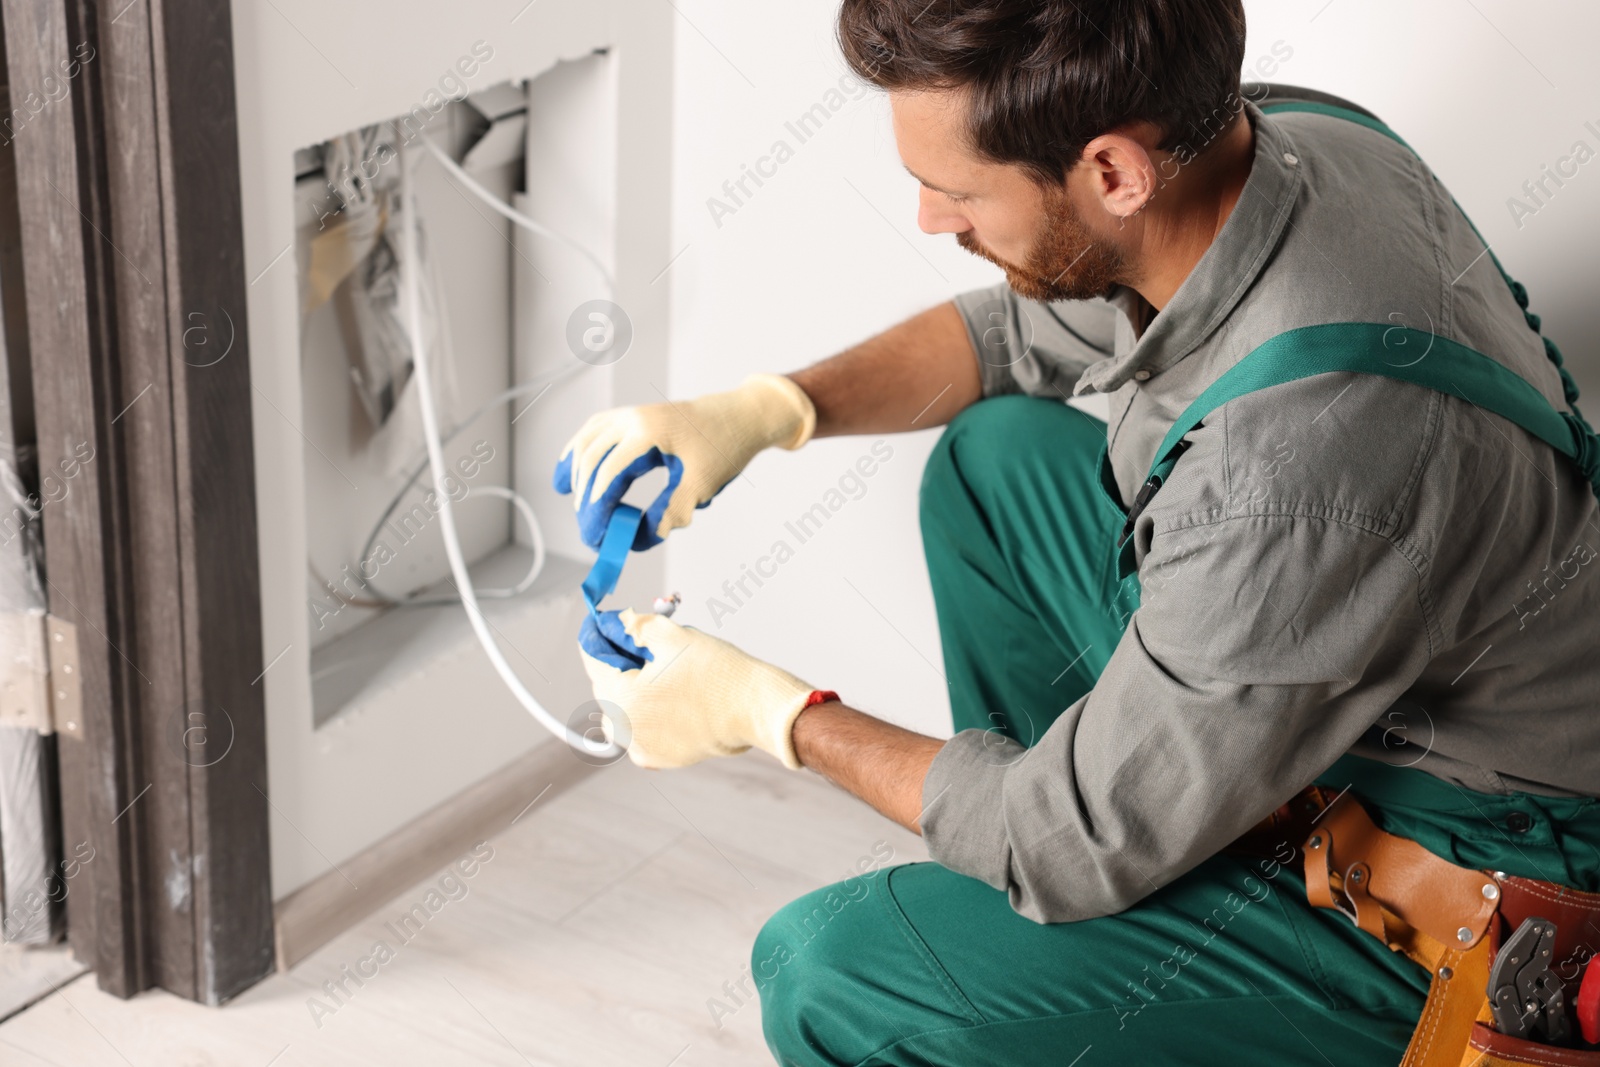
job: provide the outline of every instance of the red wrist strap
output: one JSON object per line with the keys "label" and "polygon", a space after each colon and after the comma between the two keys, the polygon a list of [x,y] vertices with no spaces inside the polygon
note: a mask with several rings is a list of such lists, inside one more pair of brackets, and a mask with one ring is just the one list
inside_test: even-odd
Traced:
{"label": "red wrist strap", "polygon": [[827,690],[813,690],[802,706],[802,710],[815,705],[831,701],[839,701],[840,697],[835,691]]}

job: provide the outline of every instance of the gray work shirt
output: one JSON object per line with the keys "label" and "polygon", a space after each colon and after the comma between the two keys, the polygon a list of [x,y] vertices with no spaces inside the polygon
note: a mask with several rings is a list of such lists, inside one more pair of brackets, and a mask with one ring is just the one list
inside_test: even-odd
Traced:
{"label": "gray work shirt", "polygon": [[[1118,912],[1212,856],[1348,752],[1422,769],[1478,792],[1600,795],[1600,526],[1593,491],[1569,460],[1513,423],[1447,394],[1371,374],[1329,373],[1242,396],[1211,414],[1135,527],[1142,600],[1094,689],[1063,712],[1031,749],[975,729],[956,734],[935,759],[923,785],[924,833],[933,859],[1008,892],[1014,909],[1038,922],[1075,921]],[[1247,103],[1256,138],[1253,166],[1240,200],[1200,262],[1159,315],[1126,287],[1104,301],[1030,303],[1001,285],[956,298],[983,361],[984,395],[1109,393],[1108,451],[1123,502],[1144,483],[1164,433],[1201,390],[1258,345],[1292,328],[1334,322],[1392,323],[1458,341],[1505,364],[1565,410],[1558,374],[1470,225],[1426,165],[1385,135],[1338,117],[1309,113],[1266,114]],[[1414,335],[1395,331],[1395,362],[1425,357]],[[995,300],[1002,301],[1008,329],[991,330]]]}

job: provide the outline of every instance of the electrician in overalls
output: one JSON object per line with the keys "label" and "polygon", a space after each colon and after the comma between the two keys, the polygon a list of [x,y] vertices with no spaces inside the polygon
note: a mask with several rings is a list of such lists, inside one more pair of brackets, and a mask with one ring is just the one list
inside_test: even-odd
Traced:
{"label": "electrician in overalls", "polygon": [[[838,36],[855,73],[888,91],[900,159],[921,184],[918,224],[1005,268],[1007,284],[957,297],[813,367],[700,399],[606,412],[589,420],[562,456],[556,485],[579,492],[579,522],[597,546],[633,476],[665,464],[672,484],[640,519],[632,547],[645,549],[688,520],[763,447],[797,448],[812,437],[947,425],[921,483],[921,518],[956,732],[948,741],[904,731],[698,630],[627,610],[587,623],[581,642],[596,696],[620,709],[634,762],[667,768],[760,746],[792,768],[810,767],[924,837],[933,860],[868,872],[835,909],[827,887],[787,905],[764,927],[751,956],[768,1042],[781,1064],[1238,1064],[1600,1063],[1600,856],[1600,534],[1595,437],[1573,405],[1577,392],[1527,301],[1436,177],[1394,131],[1352,103],[1298,89],[1239,83],[1246,27],[1239,0],[954,0],[844,0]],[[1108,427],[1064,402],[1089,392],[1109,397]]]}

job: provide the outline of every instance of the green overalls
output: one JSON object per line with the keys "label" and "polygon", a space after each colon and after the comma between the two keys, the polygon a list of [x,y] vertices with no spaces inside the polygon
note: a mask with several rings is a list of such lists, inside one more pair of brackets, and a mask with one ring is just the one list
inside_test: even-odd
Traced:
{"label": "green overalls", "polygon": [[[1044,926],[1014,913],[1004,892],[930,862],[896,866],[803,896],[778,912],[763,929],[751,954],[767,1040],[779,1063],[799,1065],[1134,1064],[1378,1064],[1399,1062],[1421,1011],[1429,975],[1337,914],[1309,906],[1301,871],[1273,859],[1217,854],[1118,915]],[[1065,708],[1092,688],[1139,601],[1124,530],[1129,521],[1105,469],[1105,425],[1060,402],[1006,395],[972,405],[952,422],[929,459],[921,489],[924,538],[957,729],[990,729],[1030,744],[1051,724],[1009,715],[1005,709]],[[1600,799],[1471,792],[1422,771],[1345,755],[1316,780],[1359,797],[1378,825],[1456,863],[1600,891]],[[1230,398],[1309,374],[1338,370],[1383,374],[1449,393],[1508,417],[1575,460],[1600,493],[1593,433],[1578,415],[1558,412],[1521,379],[1480,354],[1435,337],[1424,359],[1380,366],[1347,356],[1372,347],[1337,341],[1340,332],[1374,327],[1334,325],[1284,334],[1249,354],[1181,416],[1159,452],[1144,499],[1159,488],[1181,455],[1183,434]],[[1042,678],[1035,665],[1057,659],[1063,647],[1085,650],[1057,678]],[[1561,371],[1569,404],[1577,390]],[[1525,311],[1526,293],[1507,279]],[[990,709],[985,721],[965,710]]]}

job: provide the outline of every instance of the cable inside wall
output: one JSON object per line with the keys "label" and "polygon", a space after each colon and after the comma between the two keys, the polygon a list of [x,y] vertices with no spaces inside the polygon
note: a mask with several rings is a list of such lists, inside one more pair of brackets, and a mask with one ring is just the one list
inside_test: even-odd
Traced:
{"label": "cable inside wall", "polygon": [[[491,208],[525,230],[558,242],[579,254],[597,271],[608,292],[614,292],[614,279],[595,254],[572,239],[540,223],[506,203],[472,177],[425,135],[421,143],[446,171]],[[528,523],[533,557],[525,576],[510,588],[477,590],[480,599],[509,599],[530,589],[542,571],[545,561],[545,541],[531,506],[519,494],[496,487],[482,487],[486,491],[509,500]],[[327,579],[308,559],[308,572],[318,585],[344,604],[369,609],[453,604],[460,601],[459,596],[393,596],[377,588],[369,579],[361,582],[368,596],[352,597]],[[595,367],[580,361],[509,388],[481,406],[442,438],[445,445],[453,441],[489,412],[520,397],[533,394],[537,397],[555,384]],[[410,471],[372,527],[357,558],[360,565],[369,560],[383,528],[430,465],[425,455]]]}
{"label": "cable inside wall", "polygon": [[[454,517],[453,504],[447,492],[439,495],[441,528],[447,559],[469,622],[496,672],[513,695],[534,718],[580,753],[605,758],[620,756],[622,749],[609,742],[602,746],[576,732],[550,714],[527,689],[503,655],[482,612],[462,551]],[[444,486],[447,473],[420,319],[419,287],[416,268],[418,245],[414,176],[414,154],[404,145],[400,152],[402,171],[402,246],[404,250],[403,292],[408,332],[412,348],[429,468],[436,486]]]}

